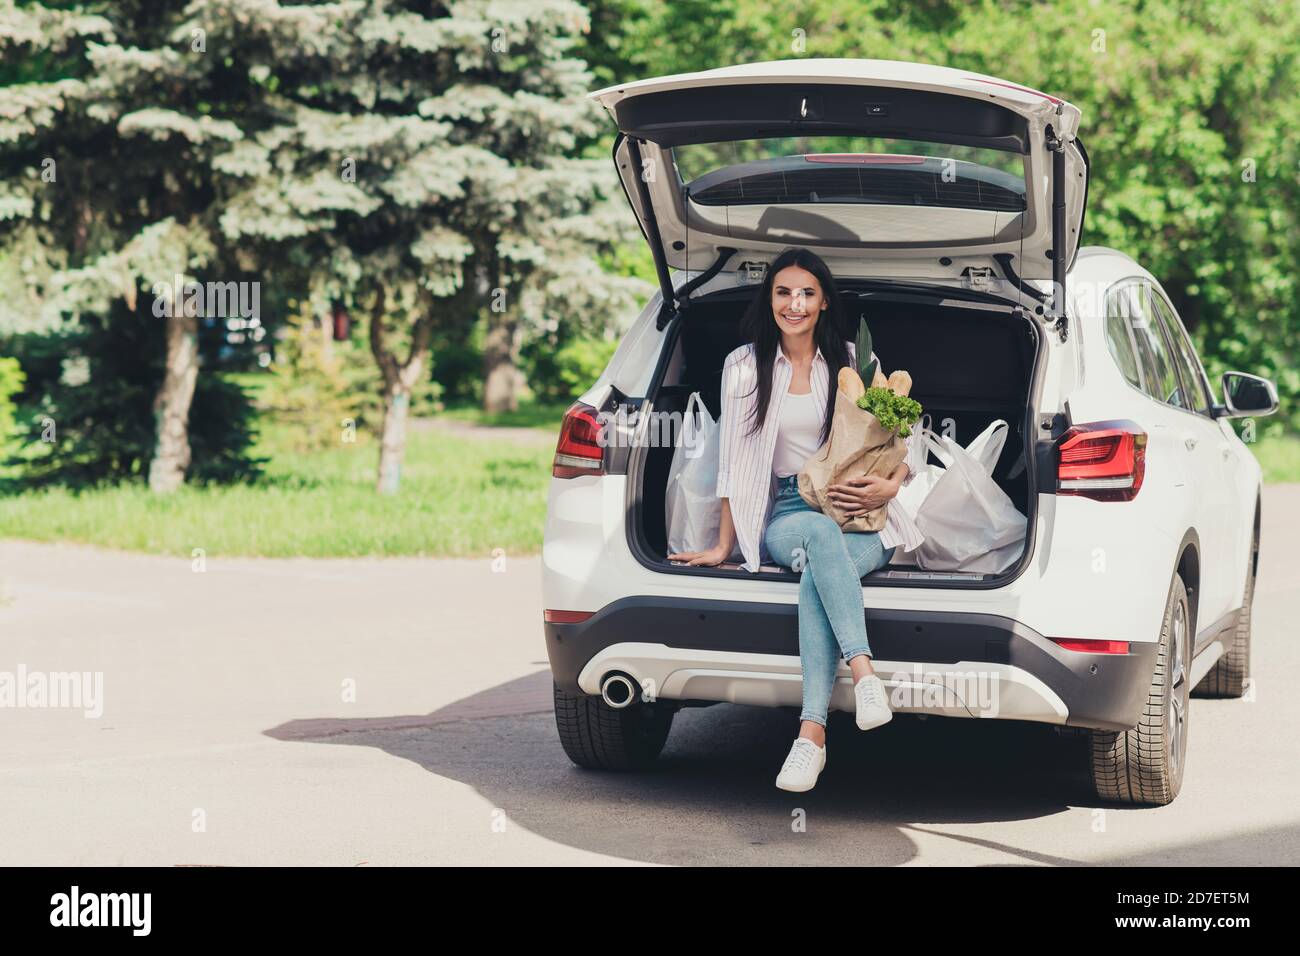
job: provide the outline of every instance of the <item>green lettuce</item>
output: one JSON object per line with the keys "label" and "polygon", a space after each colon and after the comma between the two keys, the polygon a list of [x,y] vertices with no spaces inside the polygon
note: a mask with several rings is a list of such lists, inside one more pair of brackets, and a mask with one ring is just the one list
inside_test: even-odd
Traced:
{"label": "green lettuce", "polygon": [[869,387],[856,403],[859,408],[871,412],[878,420],[883,427],[901,437],[911,436],[910,426],[918,421],[922,413],[922,405],[909,397],[897,395],[886,387]]}

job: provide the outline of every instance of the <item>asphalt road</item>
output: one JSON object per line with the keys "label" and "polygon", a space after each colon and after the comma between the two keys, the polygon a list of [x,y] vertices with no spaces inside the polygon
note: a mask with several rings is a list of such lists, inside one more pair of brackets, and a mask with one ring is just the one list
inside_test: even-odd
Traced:
{"label": "asphalt road", "polygon": [[1300,563],[1288,546],[1300,537],[1300,485],[1267,488],[1254,637],[1255,701],[1193,700],[1185,787],[1173,806],[1155,809],[1096,809],[1080,775],[1081,744],[1040,727],[985,721],[900,719],[864,735],[845,717],[831,727],[827,768],[815,792],[790,796],[771,786],[796,726],[792,714],[729,705],[680,713],[659,770],[639,775],[593,774],[572,767],[555,738],[541,630],[538,559],[431,561],[258,561],[209,555],[202,573],[183,560],[0,540],[0,672],[103,672],[101,717],[70,708],[0,707],[0,864],[294,864],[351,865],[493,863],[1133,865],[1300,864],[1299,701],[1288,680],[1300,667],[1300,645],[1287,623],[1300,619]]}

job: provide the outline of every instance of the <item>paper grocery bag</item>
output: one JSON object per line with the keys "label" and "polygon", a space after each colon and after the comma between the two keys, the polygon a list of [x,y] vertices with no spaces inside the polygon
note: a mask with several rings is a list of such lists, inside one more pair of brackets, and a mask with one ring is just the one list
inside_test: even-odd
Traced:
{"label": "paper grocery bag", "polygon": [[837,503],[827,497],[827,488],[848,478],[869,475],[889,477],[906,458],[906,446],[904,440],[883,427],[872,413],[862,409],[842,391],[837,389],[830,434],[826,443],[806,461],[798,476],[798,486],[801,497],[811,507],[832,517],[844,531],[880,531],[886,523],[888,504],[851,519],[847,518]]}

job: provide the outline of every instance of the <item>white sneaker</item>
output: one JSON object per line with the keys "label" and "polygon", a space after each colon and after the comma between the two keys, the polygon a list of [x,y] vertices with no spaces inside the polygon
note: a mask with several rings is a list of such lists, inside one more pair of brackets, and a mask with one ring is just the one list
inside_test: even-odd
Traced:
{"label": "white sneaker", "polygon": [[808,738],[798,737],[794,743],[776,780],[776,786],[783,790],[794,792],[804,792],[813,789],[826,761],[826,748],[817,746]]}
{"label": "white sneaker", "polygon": [[860,730],[869,730],[889,722],[892,718],[892,711],[888,704],[886,688],[878,675],[873,674],[857,682],[854,689],[856,701],[856,724]]}

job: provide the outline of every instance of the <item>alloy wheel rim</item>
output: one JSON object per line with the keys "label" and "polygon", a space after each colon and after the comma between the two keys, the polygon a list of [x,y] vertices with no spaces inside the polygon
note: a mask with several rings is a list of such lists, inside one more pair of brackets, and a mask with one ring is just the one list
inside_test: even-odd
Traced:
{"label": "alloy wheel rim", "polygon": [[1169,695],[1167,710],[1167,733],[1171,749],[1171,768],[1176,772],[1181,759],[1182,743],[1185,732],[1186,718],[1186,696],[1184,692],[1186,679],[1185,660],[1185,649],[1187,629],[1186,605],[1181,600],[1174,609],[1171,631],[1171,644],[1172,666],[1170,670]]}

